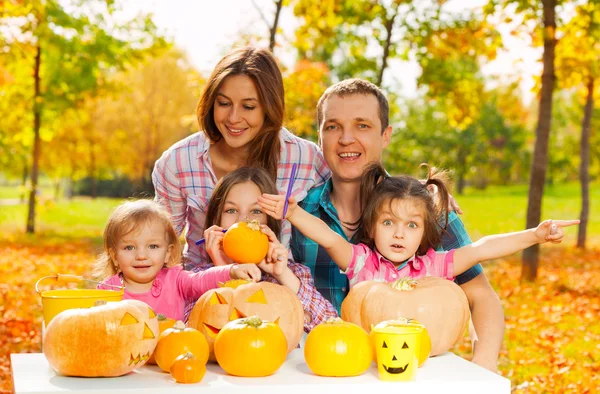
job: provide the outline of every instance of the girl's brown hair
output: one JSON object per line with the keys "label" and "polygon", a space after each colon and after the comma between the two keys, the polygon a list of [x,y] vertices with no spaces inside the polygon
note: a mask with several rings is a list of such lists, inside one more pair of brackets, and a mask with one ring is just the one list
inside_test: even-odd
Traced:
{"label": "girl's brown hair", "polygon": [[250,143],[249,150],[250,154],[247,163],[265,168],[271,176],[276,177],[280,151],[279,131],[282,127],[285,111],[284,90],[281,72],[271,52],[265,49],[250,47],[244,47],[232,51],[220,60],[213,71],[205,86],[197,108],[197,120],[212,143],[216,143],[223,138],[214,121],[214,105],[217,94],[226,77],[238,75],[245,75],[251,78],[258,93],[258,98],[265,112],[264,124],[261,131]]}
{"label": "girl's brown hair", "polygon": [[[424,255],[429,248],[437,248],[441,242],[442,232],[446,230],[448,219],[448,211],[449,193],[447,172],[434,170],[426,164],[420,164],[428,169],[427,181],[423,183],[415,178],[405,175],[399,176],[389,176],[380,163],[372,163],[364,171],[361,183],[360,200],[363,211],[361,222],[363,229],[363,242],[373,248],[374,232],[378,218],[384,208],[384,204],[389,204],[398,199],[411,199],[422,202],[425,208],[424,217],[424,234],[417,252],[418,255]],[[436,197],[428,188],[431,184],[437,187]]]}
{"label": "girl's brown hair", "polygon": [[156,220],[161,222],[164,227],[168,242],[171,247],[170,259],[165,266],[169,267],[181,264],[181,254],[182,250],[181,245],[172,224],[170,214],[163,209],[159,204],[151,200],[140,199],[142,200],[129,201],[125,202],[117,207],[110,215],[104,231],[104,251],[94,265],[93,276],[100,279],[105,279],[120,272],[118,265],[114,258],[118,242],[123,237],[132,232],[137,230],[146,223]]}
{"label": "girl's brown hair", "polygon": [[[215,187],[208,204],[205,221],[205,229],[213,225],[220,225],[224,204],[229,193],[233,186],[243,183],[250,182],[256,184],[262,193],[275,194],[279,194],[276,185],[273,179],[265,169],[257,167],[241,167],[229,173],[219,180]],[[281,221],[273,218],[267,214],[267,225],[275,234],[279,239],[281,228]]]}

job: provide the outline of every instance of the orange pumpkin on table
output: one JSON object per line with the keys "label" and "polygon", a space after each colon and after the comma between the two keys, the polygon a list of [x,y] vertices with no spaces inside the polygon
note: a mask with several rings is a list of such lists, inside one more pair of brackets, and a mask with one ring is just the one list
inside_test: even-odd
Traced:
{"label": "orange pumpkin on table", "polygon": [[264,320],[278,324],[283,331],[287,341],[287,347],[288,353],[295,349],[300,341],[303,332],[304,316],[302,304],[296,295],[286,287],[269,282],[260,282],[256,283],[243,280],[235,280],[221,284],[220,288],[210,290],[202,295],[193,308],[188,321],[188,327],[194,327],[206,336],[210,351],[210,360],[215,360],[214,351],[214,342],[221,329],[230,321],[255,315]]}
{"label": "orange pumpkin on table", "polygon": [[201,381],[206,372],[206,367],[205,363],[198,359],[191,353],[188,352],[177,357],[170,368],[170,373],[177,383],[197,383]]}
{"label": "orange pumpkin on table", "polygon": [[156,363],[163,371],[168,372],[176,358],[182,354],[191,353],[195,356],[195,358],[204,364],[208,362],[209,351],[208,344],[204,336],[198,330],[185,326],[183,322],[177,321],[174,326],[164,331],[160,336],[155,352]]}
{"label": "orange pumpkin on table", "polygon": [[110,377],[123,375],[145,364],[156,346],[158,338],[158,322],[152,309],[143,302],[135,300],[126,300],[117,302],[102,302],[90,308],[82,308],[65,310],[52,319],[46,330],[43,346],[43,351],[50,365],[61,374],[70,376],[93,377]]}
{"label": "orange pumpkin on table", "polygon": [[236,263],[247,263],[258,264],[264,259],[268,251],[269,245],[269,241],[267,235],[260,230],[260,224],[258,220],[254,220],[249,222],[239,222],[232,225],[225,233],[223,240],[223,250],[225,254]]}
{"label": "orange pumpkin on table", "polygon": [[369,332],[373,326],[383,321],[401,318],[408,318],[417,320],[425,326],[431,339],[431,357],[443,353],[456,344],[462,337],[470,316],[468,301],[463,291],[453,282],[446,279],[435,277],[426,277],[419,280],[403,278],[391,283],[369,281],[361,282],[354,286],[342,303],[341,314],[343,319],[359,325]]}
{"label": "orange pumpkin on table", "polygon": [[[159,335],[163,333],[166,329],[173,327],[173,326],[176,322],[176,320],[169,318],[162,314],[157,314],[157,318],[159,325]],[[150,358],[147,362],[147,364],[157,365],[156,364],[156,362],[154,353],[153,352]]]}
{"label": "orange pumpkin on table", "polygon": [[276,372],[285,361],[287,354],[287,346],[286,339],[282,330],[277,324],[261,320],[257,315],[245,318],[233,320],[225,325],[217,335],[214,345],[214,349],[217,362],[229,375],[248,377],[257,377],[268,376]]}

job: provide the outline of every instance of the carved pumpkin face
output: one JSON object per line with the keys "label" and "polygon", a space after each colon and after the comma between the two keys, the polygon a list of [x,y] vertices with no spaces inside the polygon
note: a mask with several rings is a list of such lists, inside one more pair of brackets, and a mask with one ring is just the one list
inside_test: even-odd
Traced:
{"label": "carved pumpkin face", "polygon": [[374,330],[375,346],[377,357],[379,376],[381,380],[392,381],[406,381],[415,379],[418,364],[419,345],[418,336],[423,328],[408,326],[395,326]]}
{"label": "carved pumpkin face", "polygon": [[221,288],[211,290],[203,294],[194,307],[188,321],[188,326],[195,328],[204,334],[209,344],[211,360],[215,361],[213,348],[216,337],[222,328],[230,321],[251,316],[258,316],[263,320],[273,322],[279,325],[285,334],[288,345],[288,353],[298,345],[302,336],[304,316],[302,305],[297,297],[286,287],[269,282],[249,283],[245,281],[232,281],[223,284]]}
{"label": "carved pumpkin face", "polygon": [[72,309],[62,312],[54,318],[48,326],[44,340],[43,351],[51,366],[63,375],[91,377],[118,376],[125,374],[146,363],[158,341],[158,323],[155,312],[145,303],[137,300],[127,300],[83,309]]}

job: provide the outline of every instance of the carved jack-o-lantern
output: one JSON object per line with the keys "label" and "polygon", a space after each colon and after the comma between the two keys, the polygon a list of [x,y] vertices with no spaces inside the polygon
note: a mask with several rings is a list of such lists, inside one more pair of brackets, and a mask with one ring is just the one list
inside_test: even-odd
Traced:
{"label": "carved jack-o-lantern", "polygon": [[153,352],[158,340],[158,323],[155,312],[145,303],[137,300],[125,300],[118,302],[111,302],[89,308],[66,310],[57,315],[47,327],[43,345],[43,351],[50,365],[61,374],[72,376],[95,377],[106,377],[123,375],[144,364]]}
{"label": "carved jack-o-lantern", "polygon": [[375,328],[373,333],[379,374],[380,380],[399,381],[414,380],[419,363],[418,355],[419,353],[419,339],[423,328],[414,326],[391,326],[380,328]]}
{"label": "carved jack-o-lantern", "polygon": [[211,290],[203,294],[197,302],[190,315],[187,326],[195,328],[204,334],[208,342],[210,351],[210,360],[215,360],[213,348],[215,339],[221,328],[230,321],[241,318],[257,315],[263,320],[277,323],[284,332],[288,346],[288,353],[296,348],[302,336],[304,317],[303,307],[296,295],[286,287],[268,282],[231,281],[224,284],[220,288]]}

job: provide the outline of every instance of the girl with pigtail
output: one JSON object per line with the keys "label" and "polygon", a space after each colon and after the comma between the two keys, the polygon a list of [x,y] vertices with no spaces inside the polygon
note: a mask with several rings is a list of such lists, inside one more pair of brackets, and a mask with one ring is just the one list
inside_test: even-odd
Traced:
{"label": "girl with pigtail", "polygon": [[[360,221],[364,231],[362,242],[356,245],[351,244],[329,228],[327,224],[298,207],[294,197],[289,198],[286,219],[302,233],[324,247],[338,266],[348,277],[351,286],[364,280],[393,281],[402,277],[417,279],[427,276],[436,276],[453,280],[455,276],[464,272],[478,263],[512,254],[535,244],[547,242],[560,243],[564,235],[562,227],[578,224],[580,220],[546,220],[534,228],[518,232],[487,236],[469,245],[449,251],[435,251],[439,244],[448,219],[449,190],[446,173],[433,170],[428,166],[428,178],[424,183],[410,176],[389,176],[379,163],[373,163],[365,169],[361,184],[360,199],[363,209]],[[282,219],[285,203],[285,195],[262,194],[258,201],[265,213],[277,219]]]}

